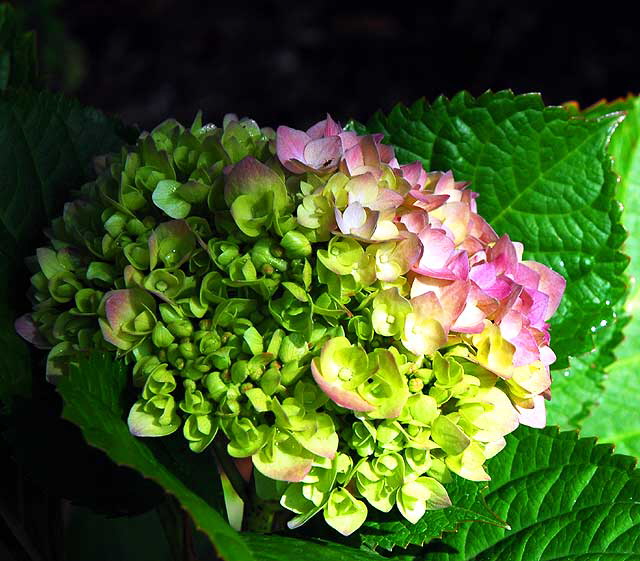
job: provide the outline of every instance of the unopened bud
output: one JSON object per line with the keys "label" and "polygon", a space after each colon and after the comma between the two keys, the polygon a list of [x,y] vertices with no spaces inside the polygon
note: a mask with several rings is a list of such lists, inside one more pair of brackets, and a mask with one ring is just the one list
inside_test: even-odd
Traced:
{"label": "unopened bud", "polygon": [[412,393],[416,393],[421,392],[424,386],[424,382],[419,378],[411,378],[409,381],[408,386],[409,384],[409,389]]}

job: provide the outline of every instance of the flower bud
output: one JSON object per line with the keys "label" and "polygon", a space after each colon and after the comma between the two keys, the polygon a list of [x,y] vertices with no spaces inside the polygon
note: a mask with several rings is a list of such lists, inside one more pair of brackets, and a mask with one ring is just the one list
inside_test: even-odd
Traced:
{"label": "flower bud", "polygon": [[203,381],[209,395],[210,396],[218,402],[227,392],[227,386],[222,379],[219,372],[212,372],[206,376]]}
{"label": "flower bud", "polygon": [[260,269],[264,265],[268,265],[279,271],[283,272],[287,270],[288,266],[287,261],[275,255],[274,252],[277,246],[273,240],[266,239],[262,239],[255,243],[250,253],[252,261],[256,268]]}
{"label": "flower bud", "polygon": [[192,322],[188,319],[183,319],[168,323],[167,328],[171,334],[177,337],[190,337],[193,332],[193,326]]}
{"label": "flower bud", "polygon": [[183,435],[189,442],[189,446],[192,451],[199,453],[206,449],[216,436],[219,428],[219,421],[211,415],[205,414],[193,414],[188,416],[183,427]]}
{"label": "flower bud", "polygon": [[179,351],[183,358],[189,360],[187,359],[192,359],[197,357],[199,353],[195,345],[191,341],[187,339],[186,341],[182,341],[179,345]]}
{"label": "flower bud", "polygon": [[155,346],[159,348],[165,348],[169,346],[173,342],[175,338],[169,330],[165,327],[163,323],[157,322],[152,332],[152,341]]}

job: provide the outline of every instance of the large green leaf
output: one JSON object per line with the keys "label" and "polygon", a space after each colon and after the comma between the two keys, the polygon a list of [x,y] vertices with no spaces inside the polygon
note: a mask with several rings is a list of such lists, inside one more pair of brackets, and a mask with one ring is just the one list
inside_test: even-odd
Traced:
{"label": "large green leaf", "polygon": [[441,97],[431,105],[421,100],[410,107],[396,106],[387,116],[379,112],[369,123],[368,130],[384,132],[386,141],[395,146],[399,160],[405,162],[420,160],[428,170],[452,170],[458,179],[471,181],[473,189],[481,194],[478,200],[479,211],[499,233],[507,233],[514,239],[524,243],[527,258],[537,260],[553,268],[567,279],[567,290],[562,303],[552,321],[552,345],[558,356],[556,368],[566,368],[569,356],[577,356],[592,350],[591,328],[612,320],[612,306],[624,295],[625,286],[621,275],[628,261],[619,250],[625,235],[619,223],[619,208],[614,198],[615,179],[605,149],[619,116],[590,119],[570,116],[569,112],[561,108],[546,108],[537,94],[516,96],[510,92],[486,93],[476,99],[465,92],[449,100]]}
{"label": "large green leaf", "polygon": [[64,400],[63,417],[80,427],[87,441],[92,445],[104,451],[116,463],[132,467],[161,486],[175,497],[190,515],[196,526],[206,534],[224,561],[251,561],[255,558],[238,533],[230,527],[216,508],[214,489],[218,478],[215,466],[212,461],[208,476],[211,491],[207,491],[204,485],[199,484],[199,477],[193,469],[202,458],[190,452],[180,461],[175,450],[168,453],[158,451],[155,446],[149,446],[142,440],[131,435],[123,418],[124,414],[122,401],[127,372],[121,362],[108,355],[94,355],[84,361],[59,383],[58,389]]}
{"label": "large green leaf", "polygon": [[3,3],[0,7],[0,92],[10,87],[17,87],[34,85],[37,74],[36,41],[33,32],[24,32],[21,28],[19,18],[14,9],[10,4]]}
{"label": "large green leaf", "polygon": [[26,90],[17,90],[0,94],[0,334],[0,403],[6,402],[14,395],[28,395],[30,383],[30,370],[27,347],[14,333],[13,322],[20,311],[27,311],[29,304],[25,295],[29,276],[23,261],[26,256],[35,252],[37,244],[44,241],[42,230],[51,219],[62,211],[62,203],[71,198],[71,191],[80,187],[92,175],[92,157],[116,150],[125,142],[132,141],[136,133],[96,110],[82,107],[76,102],[57,95]]}
{"label": "large green leaf", "polygon": [[614,160],[614,169],[620,176],[618,195],[624,206],[622,218],[629,235],[625,243],[625,248],[631,259],[628,271],[631,283],[630,294],[624,310],[632,318],[624,330],[625,340],[616,350],[617,360],[607,368],[607,378],[599,406],[583,426],[584,434],[596,435],[603,441],[615,443],[620,452],[640,456],[640,415],[630,413],[629,406],[640,397],[640,353],[637,348],[640,337],[640,237],[640,142],[640,98],[629,98],[608,104],[602,103],[586,111],[587,115],[624,111],[628,114],[611,139],[610,152]]}
{"label": "large green leaf", "polygon": [[490,461],[489,470],[492,477],[486,497],[487,506],[510,525],[510,529],[475,523],[462,525],[456,534],[447,534],[439,548],[428,556],[429,561],[461,561],[481,559],[485,561],[535,561],[570,560],[599,561],[618,559],[628,561],[640,559],[640,472],[635,469],[635,459],[625,456],[611,455],[611,445],[596,445],[593,438],[578,438],[576,431],[560,432],[555,428],[536,430],[522,427],[508,437],[507,448]]}

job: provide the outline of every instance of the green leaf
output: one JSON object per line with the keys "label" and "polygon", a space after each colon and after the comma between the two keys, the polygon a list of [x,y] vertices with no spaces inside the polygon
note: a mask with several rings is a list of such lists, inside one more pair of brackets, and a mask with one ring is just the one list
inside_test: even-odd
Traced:
{"label": "green leaf", "polygon": [[368,126],[368,131],[385,133],[385,140],[395,146],[398,159],[404,163],[419,160],[430,170],[453,170],[456,179],[470,181],[472,189],[480,193],[478,201],[479,211],[500,234],[507,233],[514,239],[524,243],[526,258],[541,261],[567,278],[566,294],[552,322],[552,346],[558,356],[556,368],[566,368],[569,356],[578,356],[591,350],[591,327],[613,319],[613,306],[624,296],[625,286],[621,276],[627,262],[619,249],[625,235],[619,223],[619,208],[614,198],[615,179],[605,149],[619,116],[590,119],[574,116],[562,108],[545,108],[540,97],[535,94],[516,96],[509,91],[485,94],[476,99],[464,92],[449,100],[441,97],[431,105],[422,100],[409,107],[396,106],[389,115],[376,114]]}
{"label": "green leaf", "polygon": [[[243,535],[245,541],[254,553],[256,561],[298,561],[307,559],[315,561],[383,561],[385,558],[373,552],[365,551],[328,541],[309,541],[275,535],[268,535],[247,533]],[[401,559],[394,557],[397,561]]]}
{"label": "green leaf", "polygon": [[92,176],[92,157],[116,150],[125,142],[134,140],[135,132],[99,112],[58,95],[19,90],[0,94],[0,329],[2,333],[0,340],[0,402],[6,402],[13,395],[28,395],[31,378],[27,347],[21,339],[14,335],[13,322],[22,310],[26,311],[29,305],[25,292],[28,285],[28,272],[24,264],[24,258],[32,253],[43,238],[42,229],[52,218],[61,213],[63,203],[71,198],[70,190],[79,187]]}
{"label": "green leaf", "polygon": [[[196,526],[208,536],[221,558],[227,561],[243,560],[252,561],[254,558],[238,533],[230,527],[215,506],[210,491],[205,491],[196,481],[191,464],[198,461],[199,456],[191,453],[180,461],[176,456],[178,451],[171,449],[160,452],[155,445],[149,446],[146,442],[131,435],[124,419],[122,397],[127,375],[125,367],[108,355],[93,355],[84,361],[59,383],[58,389],[64,400],[63,417],[80,427],[86,440],[92,445],[104,451],[115,463],[132,467],[161,486],[175,497],[192,518]],[[211,463],[209,474],[209,482],[212,489],[218,477],[215,468],[215,464]]]}
{"label": "green leaf", "polygon": [[582,427],[585,420],[599,404],[605,387],[606,369],[615,359],[614,352],[623,338],[623,328],[627,322],[628,318],[617,316],[606,326],[595,330],[593,336],[592,351],[578,357],[571,357],[571,368],[553,371],[552,398],[547,404],[547,425],[557,425],[563,429],[573,429]]}
{"label": "green leaf", "polygon": [[628,271],[631,282],[630,295],[625,306],[625,311],[632,318],[624,330],[625,340],[616,350],[617,360],[607,368],[607,378],[599,406],[583,426],[584,434],[597,435],[602,441],[615,443],[618,451],[640,457],[640,416],[629,413],[629,404],[640,397],[640,379],[638,372],[640,357],[637,344],[640,336],[640,285],[640,238],[637,234],[640,230],[640,199],[637,194],[640,187],[640,98],[629,98],[608,104],[602,103],[585,111],[587,115],[607,113],[614,111],[626,111],[628,115],[613,135],[609,150],[614,160],[614,169],[620,176],[618,195],[624,207],[622,217],[624,225],[630,234],[625,243],[625,248],[631,259]]}
{"label": "green leaf", "polygon": [[344,127],[344,130],[349,131],[354,131],[359,135],[363,135],[367,134],[367,127],[354,119],[350,119]]}
{"label": "green leaf", "polygon": [[0,92],[10,87],[18,87],[34,85],[37,78],[37,64],[35,35],[31,32],[23,32],[19,16],[11,5],[4,3],[0,6]]}
{"label": "green leaf", "polygon": [[464,523],[455,534],[447,534],[443,541],[447,550],[441,546],[427,557],[431,561],[495,560],[524,561],[576,560],[593,561],[609,559],[640,560],[640,474],[633,458],[611,454],[612,446],[595,444],[594,438],[578,438],[576,432],[560,432],[554,427],[538,430],[521,427],[507,438],[507,447],[488,463],[492,479],[485,497],[488,508],[510,524],[510,530],[486,524]]}
{"label": "green leaf", "polygon": [[55,216],[61,213],[63,203],[71,198],[70,190],[77,189],[93,176],[92,160],[95,156],[118,150],[123,143],[135,139],[135,131],[125,128],[118,122],[91,108],[86,108],[74,101],[59,95],[21,90],[0,95],[0,198],[3,202],[0,211],[0,227],[1,253],[9,257],[21,257],[25,248],[32,252],[36,241],[41,238],[41,229]]}

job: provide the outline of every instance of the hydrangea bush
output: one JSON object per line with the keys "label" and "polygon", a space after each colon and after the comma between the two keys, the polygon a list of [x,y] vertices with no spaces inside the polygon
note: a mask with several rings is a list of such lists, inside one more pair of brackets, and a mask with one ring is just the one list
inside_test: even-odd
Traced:
{"label": "hydrangea bush", "polygon": [[275,131],[229,114],[221,127],[203,125],[199,116],[189,129],[171,120],[140,136],[136,144],[97,161],[98,179],[84,185],[48,230],[49,244],[38,249],[31,264],[33,312],[16,321],[17,332],[39,348],[48,349],[47,378],[54,383],[91,350],[104,350],[128,364],[137,396],[128,416],[129,430],[138,437],[163,437],[180,430],[191,452],[203,453],[215,439],[225,443],[228,455],[239,462],[251,458],[256,497],[290,511],[288,528],[297,528],[320,512],[330,527],[347,536],[364,524],[370,507],[386,513],[395,507],[412,524],[428,511],[450,507],[447,486],[455,476],[474,481],[490,480],[484,463],[505,447],[505,436],[521,425],[545,427],[545,400],[550,398],[550,366],[554,361],[548,322],[562,300],[564,277],[536,261],[523,260],[523,245],[497,233],[477,212],[476,193],[447,170],[425,170],[420,162],[401,166],[381,134],[360,135],[327,117],[305,132],[282,126]]}

